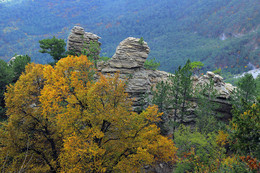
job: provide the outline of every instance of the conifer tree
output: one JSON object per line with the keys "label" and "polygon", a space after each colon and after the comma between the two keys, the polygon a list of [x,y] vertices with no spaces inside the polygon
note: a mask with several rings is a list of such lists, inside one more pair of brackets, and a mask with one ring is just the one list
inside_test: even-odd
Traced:
{"label": "conifer tree", "polygon": [[[179,123],[184,123],[185,115],[189,114],[188,110],[190,106],[190,101],[192,93],[192,84],[191,77],[192,75],[190,61],[188,60],[182,69],[180,65],[178,69],[179,70],[176,70],[174,75],[169,76],[168,81],[164,82],[161,82],[157,84],[155,89],[153,89],[153,98],[152,103],[158,105],[160,111],[164,112],[164,115],[162,119],[163,119],[166,124],[162,125],[163,124],[160,124],[160,128],[161,126],[163,131],[168,131],[166,129],[170,128],[169,127],[169,126],[173,126],[173,131],[177,127]],[[173,120],[167,120],[166,116],[167,118],[168,113],[167,110],[169,109],[173,109],[174,116],[173,114]]]}
{"label": "conifer tree", "polygon": [[174,109],[174,122],[175,124],[178,117],[180,119],[180,123],[184,123],[184,117],[188,112],[189,102],[191,98],[192,90],[192,83],[191,78],[192,74],[191,70],[190,61],[188,60],[182,69],[179,65],[179,67],[177,71],[176,70],[174,76],[170,76],[170,91],[169,91],[171,107]]}
{"label": "conifer tree", "polygon": [[232,102],[231,100],[232,105],[242,113],[244,112],[246,107],[249,105],[253,104],[256,100],[257,94],[257,84],[256,79],[253,78],[252,74],[245,74],[242,78],[241,77],[237,83],[237,87],[232,96]]}
{"label": "conifer tree", "polygon": [[54,35],[53,38],[49,39],[44,39],[39,41],[41,50],[38,51],[41,53],[47,53],[51,55],[52,57],[56,62],[62,58],[64,58],[66,56],[65,49],[66,44],[64,40],[62,39],[57,39]]}
{"label": "conifer tree", "polygon": [[211,132],[215,131],[219,129],[218,127],[221,123],[216,121],[218,116],[216,112],[216,111],[219,107],[219,104],[214,100],[217,98],[218,94],[216,89],[214,89],[214,81],[210,78],[209,83],[205,83],[196,87],[196,91],[195,95],[197,104],[198,106],[195,111],[196,116],[196,126],[201,133],[207,134]]}
{"label": "conifer tree", "polygon": [[162,119],[162,121],[157,124],[160,127],[162,134],[166,134],[168,130],[167,123],[169,120],[167,116],[168,115],[169,103],[170,105],[169,98],[169,85],[168,81],[162,81],[158,83],[157,83],[155,87],[156,88],[152,88],[152,94],[153,96],[152,100],[152,104],[154,104],[158,106],[159,112],[163,112]]}

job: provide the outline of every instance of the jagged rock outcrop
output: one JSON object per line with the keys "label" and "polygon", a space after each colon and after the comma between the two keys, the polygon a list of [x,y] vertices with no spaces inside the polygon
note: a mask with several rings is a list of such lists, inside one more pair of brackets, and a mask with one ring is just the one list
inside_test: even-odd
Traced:
{"label": "jagged rock outcrop", "polygon": [[193,80],[194,81],[194,85],[202,85],[206,83],[210,84],[210,80],[213,80],[214,84],[214,88],[219,92],[217,94],[219,95],[218,98],[223,99],[228,99],[230,97],[230,93],[232,92],[234,88],[231,84],[227,83],[224,82],[222,77],[219,75],[215,74],[212,72],[208,71],[206,74],[198,78]]}
{"label": "jagged rock outcrop", "polygon": [[121,42],[117,48],[115,53],[111,59],[106,63],[100,63],[99,66],[99,70],[103,73],[114,73],[118,71],[122,74],[132,74],[136,71],[139,71],[144,66],[144,62],[145,62],[148,56],[150,50],[146,42],[142,43],[143,44],[139,43],[139,39],[131,37],[129,37]]}
{"label": "jagged rock outcrop", "polygon": [[[217,97],[213,100],[212,99],[212,104],[217,103],[219,106],[216,111],[222,115],[224,120],[226,120],[231,118],[231,114],[230,112],[232,108],[232,106],[228,100],[230,97],[232,92],[235,88],[235,87],[228,83],[225,83],[220,75],[215,74],[212,72],[208,71],[205,75],[198,77],[193,77],[193,87],[202,86],[207,83],[208,85],[212,80],[214,83],[214,89],[218,92],[216,93]],[[195,120],[193,119],[197,116],[193,114],[194,115],[189,115],[193,118],[187,118],[186,121],[188,123]],[[195,104],[195,109],[196,107],[196,102]]]}
{"label": "jagged rock outcrop", "polygon": [[[101,73],[105,74],[110,73],[108,74],[119,72],[121,79],[127,80],[127,87],[126,91],[134,101],[134,109],[139,107],[143,104],[142,100],[145,93],[151,98],[151,87],[156,85],[158,82],[167,80],[167,78],[170,74],[166,72],[155,70],[148,70],[144,68],[144,63],[149,53],[149,48],[146,42],[142,44],[139,43],[139,39],[130,37],[121,42],[117,48],[116,52],[112,58],[107,62],[100,62],[98,65],[98,69]],[[226,84],[221,76],[217,75],[212,72],[207,72],[206,74],[200,77],[193,77],[193,86],[202,85],[208,83],[212,80],[214,81],[214,87],[218,92],[219,97],[213,100],[221,105],[219,111],[227,116],[230,114],[231,105],[229,104],[227,100],[230,96],[230,94],[234,88],[231,84]],[[192,122],[190,121],[194,120],[195,115],[188,115],[191,117],[187,117],[187,123]]]}
{"label": "jagged rock outcrop", "polygon": [[102,62],[98,63],[98,70],[105,75],[108,74],[119,72],[120,78],[127,81],[127,85],[126,92],[129,93],[130,97],[134,100],[133,107],[135,109],[141,106],[142,99],[144,94],[146,93],[150,94],[151,87],[161,80],[167,78],[168,73],[162,71],[158,71],[148,70],[144,68],[144,63],[148,56],[150,49],[146,42],[140,43],[138,38],[129,37],[121,42],[117,48],[115,53],[111,59],[106,62]]}
{"label": "jagged rock outcrop", "polygon": [[[74,26],[68,38],[67,45],[67,49],[68,51],[72,51],[76,53],[76,54],[80,54],[83,49],[84,48],[88,48],[88,47],[91,43],[95,43],[95,42],[99,44],[100,47],[101,43],[98,41],[101,37],[98,36],[94,34],[89,32],[85,32],[84,29],[84,28],[78,26]],[[95,53],[98,55],[100,53],[99,51]]]}
{"label": "jagged rock outcrop", "polygon": [[[121,42],[117,48],[115,53],[111,59],[106,62],[102,61],[98,62],[97,67],[99,72],[100,72],[104,75],[112,75],[118,72],[120,76],[120,79],[127,81],[127,86],[126,91],[133,100],[133,109],[137,110],[145,104],[143,98],[144,94],[147,94],[150,99],[152,98],[151,92],[151,88],[161,81],[166,81],[170,73],[162,71],[156,70],[149,70],[144,68],[144,63],[148,56],[150,49],[145,41],[141,44],[138,38],[129,37]],[[218,92],[218,96],[213,102],[219,103],[220,107],[215,111],[221,112],[226,118],[230,117],[231,106],[228,101],[229,98],[234,88],[231,84],[226,84],[221,76],[217,75],[212,72],[208,72],[204,75],[199,77],[194,76],[192,79],[194,88],[199,85],[202,85],[206,83],[210,83],[212,79],[214,83],[214,87]],[[164,163],[161,163],[154,167],[149,167],[145,168],[147,172],[172,172],[172,168],[168,165]],[[185,117],[185,124],[193,123],[196,116],[194,112],[197,106],[196,99],[194,99],[193,108],[191,108],[191,113]],[[77,45],[77,41],[75,47],[71,41],[70,42],[72,48],[77,47],[79,52],[81,47]],[[83,35],[83,31],[78,31],[76,27],[74,32],[79,32]],[[170,114],[166,119],[173,118],[173,114]],[[70,36],[70,41],[74,37]]]}
{"label": "jagged rock outcrop", "polygon": [[[149,70],[144,68],[144,63],[148,56],[150,49],[146,42],[141,43],[138,38],[129,37],[122,41],[117,48],[115,53],[111,59],[106,62],[101,61],[97,63],[98,71],[105,75],[112,74],[118,72],[121,80],[127,80],[127,86],[126,91],[133,100],[133,109],[136,110],[142,106],[143,106],[143,97],[146,93],[150,99],[152,97],[151,92],[151,88],[161,81],[165,81],[170,74],[166,72],[157,70]],[[208,72],[204,75],[199,77],[193,77],[193,86],[202,85],[208,83],[212,80],[214,81],[214,87],[218,92],[218,97],[214,101],[221,105],[218,111],[225,115],[225,117],[229,117],[230,115],[231,106],[227,100],[230,96],[231,93],[234,88],[231,84],[226,84],[221,76],[217,75],[212,72]],[[79,40],[80,35],[86,35],[83,28],[79,27],[75,27],[72,29],[72,33],[69,37],[69,44],[71,48],[75,48],[80,52],[80,48],[79,43],[82,43],[82,40]],[[196,115],[192,114],[186,116],[185,122],[188,123],[193,122]],[[194,110],[196,107],[196,103],[194,103]],[[95,35],[97,41],[99,37]]]}

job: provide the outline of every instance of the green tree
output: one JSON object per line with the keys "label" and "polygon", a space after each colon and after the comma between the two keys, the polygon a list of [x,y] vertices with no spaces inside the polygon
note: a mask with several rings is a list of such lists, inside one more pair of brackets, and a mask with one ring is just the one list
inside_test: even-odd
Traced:
{"label": "green tree", "polygon": [[191,98],[192,90],[192,84],[191,77],[192,73],[191,71],[190,60],[188,60],[182,69],[179,65],[179,67],[177,71],[175,71],[175,74],[171,76],[170,77],[169,81],[170,85],[169,93],[171,106],[173,108],[174,112],[174,123],[176,123],[177,117],[180,121],[180,123],[184,123],[184,116],[188,114],[189,102]]}
{"label": "green tree", "polygon": [[6,86],[11,83],[15,83],[18,79],[21,74],[25,71],[25,67],[31,60],[29,56],[28,55],[22,56],[24,55],[19,55],[14,57],[16,58],[9,63],[9,64],[5,62],[2,60],[0,60],[0,119],[5,118],[5,108],[4,93],[6,90]]}
{"label": "green tree", "polygon": [[90,41],[90,42],[88,45],[85,41],[84,46],[84,47],[81,53],[82,55],[86,55],[87,56],[89,60],[93,62],[95,67],[97,67],[97,61],[101,60],[101,59],[99,55],[100,51],[101,50],[100,45],[99,43],[94,41]]}
{"label": "green tree", "polygon": [[[178,69],[179,70],[176,70],[174,75],[169,76],[168,80],[166,82],[162,82],[158,83],[154,89],[152,89],[153,98],[151,103],[159,105],[158,106],[160,111],[164,112],[163,120],[166,121],[164,125],[161,124],[163,131],[167,131],[172,125],[173,129],[173,130],[177,127],[179,123],[184,123],[185,115],[189,114],[188,110],[190,106],[190,102],[192,94],[192,84],[191,77],[192,75],[190,61],[188,60],[182,69],[180,65]],[[168,112],[169,108],[173,110],[173,120],[166,120],[167,115],[168,117]]]}
{"label": "green tree", "polygon": [[193,61],[195,62],[191,62],[190,66],[191,64],[191,69],[193,73],[194,74],[195,74],[199,75],[200,73],[201,68],[205,65],[201,62],[199,61]]}
{"label": "green tree", "polygon": [[5,117],[5,108],[4,93],[6,90],[6,85],[7,85],[12,82],[13,74],[11,67],[4,61],[0,59],[0,119],[6,118]]}
{"label": "green tree", "polygon": [[144,44],[144,40],[143,37],[141,37],[138,42],[141,46],[142,45]]}
{"label": "green tree", "polygon": [[155,87],[153,88],[152,89],[152,93],[153,97],[152,100],[152,104],[154,104],[158,106],[159,112],[163,112],[164,113],[162,116],[162,121],[158,123],[159,128],[160,127],[162,134],[166,134],[169,129],[168,130],[168,126],[166,123],[169,121],[167,117],[168,113],[169,105],[169,94],[168,96],[169,88],[170,85],[169,85],[168,81],[162,81],[158,83],[157,83]]}
{"label": "green tree", "polygon": [[218,131],[221,127],[226,125],[223,124],[219,121],[217,121],[218,116],[221,116],[216,113],[216,111],[220,106],[216,101],[215,99],[217,98],[218,94],[216,89],[214,89],[214,81],[210,78],[209,83],[205,83],[197,86],[195,94],[196,100],[196,102],[198,106],[195,111],[196,116],[196,126],[201,133],[206,134],[207,134],[214,131]]}
{"label": "green tree", "polygon": [[55,62],[56,62],[62,58],[63,58],[67,55],[66,54],[65,48],[66,44],[64,40],[65,39],[57,39],[54,35],[53,38],[49,39],[44,39],[39,41],[41,50],[38,51],[41,53],[47,53],[51,55]]}
{"label": "green tree", "polygon": [[238,80],[237,84],[237,88],[233,94],[232,97],[232,104],[235,108],[240,110],[240,113],[243,113],[248,105],[252,105],[255,102],[257,93],[257,83],[255,79],[253,78],[252,74],[246,74]]}
{"label": "green tree", "polygon": [[233,114],[232,120],[230,123],[232,128],[231,131],[231,135],[232,145],[235,150],[241,154],[247,155],[251,155],[260,159],[260,137],[259,139],[260,133],[260,99],[258,99],[257,102],[251,105],[245,106],[245,110],[242,114],[240,110],[235,108],[232,112]]}
{"label": "green tree", "polygon": [[245,102],[250,102],[254,101],[254,99],[256,95],[256,82],[252,75],[247,73],[247,74],[238,81],[237,85],[239,89],[238,93],[239,91],[243,100],[244,99]]}
{"label": "green tree", "polygon": [[168,105],[169,103],[168,98],[169,100],[168,95],[169,85],[168,81],[162,81],[158,83],[157,83],[155,87],[156,88],[152,88],[152,93],[153,97],[152,99],[152,103],[157,105],[160,112],[165,112],[167,109],[169,105]]}
{"label": "green tree", "polygon": [[25,66],[29,63],[31,62],[31,58],[27,55],[17,55],[14,60],[10,62],[10,67],[12,68],[13,74],[14,75],[13,78],[12,82],[15,83],[18,79],[21,74],[25,71]]}
{"label": "green tree", "polygon": [[258,77],[256,79],[256,89],[257,97],[260,97],[260,75],[258,75]]}

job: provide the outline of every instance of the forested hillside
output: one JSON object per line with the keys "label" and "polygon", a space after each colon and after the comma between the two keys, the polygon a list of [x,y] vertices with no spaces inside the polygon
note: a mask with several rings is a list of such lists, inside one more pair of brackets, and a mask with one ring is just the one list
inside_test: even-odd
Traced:
{"label": "forested hillside", "polygon": [[75,0],[71,1],[65,0],[25,0],[21,1],[7,1],[0,2],[0,55],[1,59],[8,60],[15,54],[28,54],[34,62],[45,63],[51,61],[51,58],[38,52],[39,48],[39,40],[46,38],[50,38],[54,35],[59,38],[66,39],[68,36],[71,28],[75,25],[79,25],[85,28],[85,31],[94,33],[102,37],[102,54],[111,57],[120,41],[130,36],[137,37],[143,37],[148,43],[151,49],[150,58],[154,58],[161,63],[160,69],[165,71],[174,72],[179,65],[183,65],[188,58],[194,61],[202,61],[205,65],[205,70],[220,68],[236,73],[240,72],[247,71],[247,64],[250,62],[256,66],[260,63],[259,53],[260,31],[259,25],[260,21],[260,6],[258,0],[202,0],[198,1],[188,0],[163,0],[159,1],[153,0],[141,0],[137,1],[123,0],[111,1],[113,0],[87,0],[89,1]]}

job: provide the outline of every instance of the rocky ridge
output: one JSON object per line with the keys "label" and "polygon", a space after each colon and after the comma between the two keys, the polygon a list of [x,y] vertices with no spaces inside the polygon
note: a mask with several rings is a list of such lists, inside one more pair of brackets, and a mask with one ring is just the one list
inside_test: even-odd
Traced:
{"label": "rocky ridge", "polygon": [[[144,63],[148,56],[150,49],[146,42],[140,43],[138,38],[128,37],[120,43],[116,50],[116,51],[112,58],[106,62],[102,61],[98,62],[97,67],[98,67],[98,71],[105,75],[113,74],[119,71],[120,79],[127,80],[127,86],[126,91],[129,95],[134,101],[133,105],[133,109],[135,110],[143,106],[143,98],[144,94],[148,94],[148,98],[152,98],[151,92],[151,88],[161,81],[165,81],[170,74],[166,72],[157,70],[149,70],[144,68]],[[214,87],[218,93],[218,97],[213,101],[220,103],[220,107],[218,111],[225,115],[225,116],[230,117],[231,106],[228,102],[228,97],[229,99],[231,92],[235,89],[232,85],[224,82],[222,77],[212,72],[208,72],[204,75],[199,77],[193,77],[193,86],[202,85],[208,83],[212,80],[214,81]],[[74,41],[79,39],[82,35],[86,36],[92,34],[85,34],[84,29],[80,27],[74,27],[68,40],[68,51],[76,48],[79,53],[82,47],[79,43],[81,41]],[[185,121],[188,123],[193,121],[195,116],[194,114],[187,116]],[[94,39],[88,39],[88,41],[93,40],[98,41],[99,37],[93,34]],[[84,36],[85,40],[87,40]]]}

